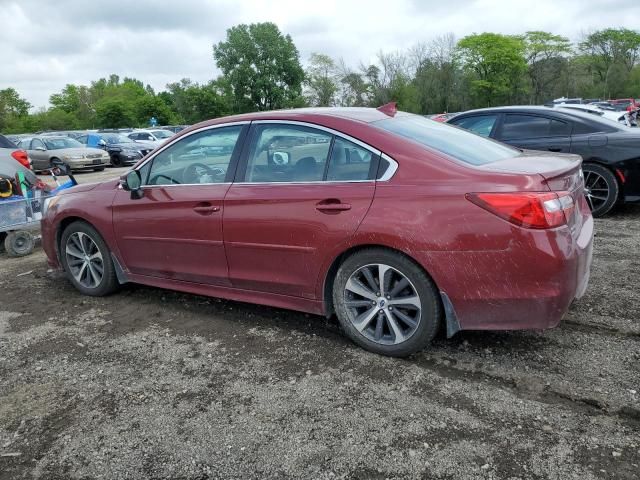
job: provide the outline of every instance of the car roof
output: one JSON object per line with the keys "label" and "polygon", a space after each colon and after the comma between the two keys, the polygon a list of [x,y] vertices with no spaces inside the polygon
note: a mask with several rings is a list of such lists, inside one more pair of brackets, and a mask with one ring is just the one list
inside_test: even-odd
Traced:
{"label": "car roof", "polygon": [[[309,107],[307,108],[302,108],[249,113],[217,118],[199,123],[198,127],[222,123],[238,121],[247,121],[271,119],[278,120],[293,120],[304,121],[312,118],[325,117],[341,118],[365,123],[369,123],[389,118],[390,116],[374,108],[358,107]],[[404,112],[398,112],[399,115]],[[194,128],[193,124],[190,128]]]}
{"label": "car roof", "polygon": [[514,106],[492,107],[467,111],[448,120],[449,122],[455,119],[469,114],[492,113],[542,113],[553,116],[557,118],[568,120],[577,118],[585,122],[594,123],[602,125],[603,124],[611,128],[622,129],[613,122],[608,120],[604,120],[600,117],[587,112],[580,111],[576,108],[558,108],[560,105],[554,107],[540,106],[529,106]]}

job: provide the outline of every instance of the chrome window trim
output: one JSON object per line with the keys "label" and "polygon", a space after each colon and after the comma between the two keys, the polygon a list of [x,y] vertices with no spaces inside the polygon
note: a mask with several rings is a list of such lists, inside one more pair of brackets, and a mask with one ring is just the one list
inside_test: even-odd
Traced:
{"label": "chrome window trim", "polygon": [[393,177],[398,168],[398,163],[391,157],[378,149],[367,144],[349,135],[328,127],[308,122],[289,120],[260,120],[250,121],[246,120],[206,126],[189,132],[189,134],[173,139],[155,151],[146,159],[133,169],[140,170],[148,163],[152,161],[158,155],[176,143],[185,139],[193,135],[204,131],[233,126],[237,126],[251,124],[287,124],[312,128],[327,132],[335,136],[342,138],[359,146],[388,161],[390,165],[380,178],[363,180],[345,180],[297,182],[232,182],[185,184],[147,185],[140,186],[142,189],[187,186],[222,185],[299,185],[356,183],[387,182]]}
{"label": "chrome window trim", "polygon": [[331,128],[309,122],[290,120],[254,120],[252,124],[287,124],[307,127],[324,131],[353,143],[375,154],[380,156],[389,162],[390,166],[380,178],[361,180],[345,180],[323,181],[297,182],[234,182],[234,184],[243,185],[278,184],[311,184],[320,183],[324,184],[331,183],[359,183],[389,181],[398,169],[398,163],[388,155],[376,148],[361,141],[349,135]]}
{"label": "chrome window trim", "polygon": [[382,182],[386,182],[391,179],[394,175],[398,168],[398,163],[392,158],[388,155],[382,152],[381,158],[387,161],[390,165],[380,178],[376,181]]}

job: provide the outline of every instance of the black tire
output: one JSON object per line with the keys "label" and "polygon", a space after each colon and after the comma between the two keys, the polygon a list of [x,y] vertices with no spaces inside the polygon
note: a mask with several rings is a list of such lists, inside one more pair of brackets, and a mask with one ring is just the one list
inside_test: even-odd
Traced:
{"label": "black tire", "polygon": [[124,164],[120,158],[119,155],[115,154],[111,156],[111,165],[114,167],[122,167]]}
{"label": "black tire", "polygon": [[2,253],[5,251],[4,242],[7,236],[7,233],[5,232],[0,232],[0,253]]}
{"label": "black tire", "polygon": [[101,167],[94,168],[95,173],[96,172],[100,172],[105,170],[105,167],[103,166]]}
{"label": "black tire", "polygon": [[8,233],[4,241],[4,247],[9,257],[20,257],[28,255],[33,252],[35,245],[35,240],[32,234],[27,231],[13,231]]}
{"label": "black tire", "polygon": [[[591,209],[593,217],[602,217],[611,211],[619,200],[620,194],[620,190],[618,181],[614,173],[606,167],[596,164],[590,163],[583,165],[582,169],[584,174],[585,184],[585,194],[588,204]],[[602,201],[601,198],[607,198]],[[600,198],[593,197],[595,195]]]}
{"label": "black tire", "polygon": [[[411,260],[402,254],[381,248],[370,248],[358,252],[348,257],[339,268],[334,282],[332,295],[335,309],[338,319],[347,336],[355,343],[369,351],[383,355],[397,357],[405,357],[426,348],[436,335],[441,324],[442,310],[438,291],[433,282],[425,272]],[[347,307],[347,283],[352,276],[375,264],[383,264],[390,267],[395,271],[394,275],[404,276],[410,283],[409,288],[413,289],[419,298],[421,307],[416,316],[418,320],[414,330],[406,340],[392,344],[383,344],[368,337],[357,329],[349,318],[354,316],[353,307]],[[362,308],[378,310],[379,306],[371,307],[366,306]],[[390,309],[391,302],[387,302],[387,309]],[[383,324],[385,316],[381,313]],[[395,316],[398,309],[403,307],[396,307]]]}
{"label": "black tire", "polygon": [[[62,233],[59,249],[61,261],[63,267],[69,279],[76,289],[85,295],[94,296],[104,296],[116,291],[119,285],[117,279],[115,269],[111,259],[110,250],[99,233],[90,225],[81,221],[72,222]],[[68,256],[66,253],[66,247],[70,237],[79,232],[89,237],[97,247],[102,258],[102,264],[103,272],[101,281],[94,287],[88,287],[80,283],[74,276],[69,265]]]}

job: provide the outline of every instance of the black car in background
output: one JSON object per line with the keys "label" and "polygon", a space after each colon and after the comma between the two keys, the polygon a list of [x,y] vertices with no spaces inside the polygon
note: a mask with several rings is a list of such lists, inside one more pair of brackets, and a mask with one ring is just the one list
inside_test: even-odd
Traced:
{"label": "black car in background", "polygon": [[464,112],[448,120],[448,123],[523,149],[570,153],[582,155],[586,197],[594,216],[606,215],[618,202],[640,202],[640,129],[627,127],[621,124],[590,114],[546,107],[520,106],[482,109]]}
{"label": "black car in background", "polygon": [[90,147],[95,147],[104,149],[109,153],[112,166],[117,167],[136,164],[135,163],[154,149],[154,145],[143,142],[135,142],[127,136],[117,132],[90,132],[77,137],[76,140]]}

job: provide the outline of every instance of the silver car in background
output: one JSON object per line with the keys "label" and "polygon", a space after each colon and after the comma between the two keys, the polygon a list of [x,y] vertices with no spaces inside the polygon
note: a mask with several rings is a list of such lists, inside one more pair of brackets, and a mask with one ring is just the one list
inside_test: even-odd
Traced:
{"label": "silver car in background", "polygon": [[38,171],[49,169],[53,160],[58,159],[68,164],[73,171],[90,169],[97,171],[102,171],[110,162],[110,158],[108,153],[102,149],[87,147],[76,140],[65,136],[35,136],[22,139],[19,144],[19,147],[26,150],[32,162],[33,170]]}

